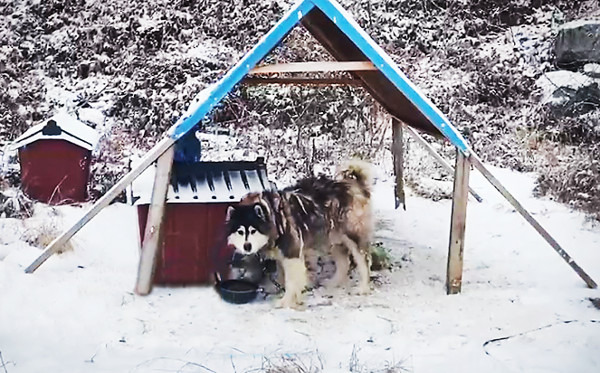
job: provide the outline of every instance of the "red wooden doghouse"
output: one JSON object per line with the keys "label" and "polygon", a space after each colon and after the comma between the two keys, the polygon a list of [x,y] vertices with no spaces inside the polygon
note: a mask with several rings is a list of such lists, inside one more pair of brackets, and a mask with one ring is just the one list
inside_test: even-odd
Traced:
{"label": "red wooden doghouse", "polygon": [[49,204],[60,204],[85,201],[87,197],[87,189],[90,172],[91,154],[99,139],[99,135],[95,130],[65,113],[55,115],[50,119],[29,129],[13,142],[11,149],[18,149],[21,173],[21,183],[23,192],[31,198]]}
{"label": "red wooden doghouse", "polygon": [[[254,162],[221,162],[173,163],[165,210],[163,241],[159,252],[153,283],[163,285],[207,284],[214,282],[213,272],[226,273],[233,251],[227,246],[224,224],[228,206],[237,203],[245,194],[270,189],[264,158],[259,158]],[[140,244],[143,241],[155,170],[152,166],[133,183],[129,195],[138,212]]]}

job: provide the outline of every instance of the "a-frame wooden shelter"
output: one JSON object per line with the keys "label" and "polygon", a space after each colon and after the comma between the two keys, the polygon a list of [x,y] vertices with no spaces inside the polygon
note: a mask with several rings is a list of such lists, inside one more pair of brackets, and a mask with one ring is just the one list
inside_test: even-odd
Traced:
{"label": "a-frame wooden shelter", "polygon": [[[448,293],[456,293],[461,291],[463,254],[469,175],[471,165],[478,169],[489,181],[542,236],[585,282],[589,288],[596,288],[596,284],[572,259],[549,234],[502,185],[487,169],[459,132],[439,110],[412,84],[393,61],[361,28],[335,0],[299,0],[267,34],[225,75],[216,83],[196,96],[186,113],[168,130],[167,135],[143,158],[138,166],[127,174],[102,197],[93,206],[76,224],[56,238],[26,270],[29,274],[34,271],[111,201],[149,166],[158,160],[158,166],[140,263],[140,269],[136,293],[147,294],[150,289],[153,264],[159,241],[166,193],[175,142],[189,131],[198,123],[238,84],[250,73],[298,71],[349,71],[353,78],[352,82],[365,88],[394,119],[394,126],[399,128],[403,124],[421,131],[445,138],[457,148],[446,285]],[[273,48],[277,46],[291,30],[300,23],[338,62],[272,67],[263,67],[253,70]]]}

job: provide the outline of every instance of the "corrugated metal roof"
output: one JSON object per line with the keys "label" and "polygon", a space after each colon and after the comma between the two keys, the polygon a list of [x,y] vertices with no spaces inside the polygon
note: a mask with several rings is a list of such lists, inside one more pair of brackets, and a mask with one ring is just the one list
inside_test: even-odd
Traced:
{"label": "corrugated metal roof", "polygon": [[11,144],[10,149],[14,150],[39,140],[48,139],[60,139],[68,141],[85,149],[92,150],[96,147],[100,136],[97,131],[78,120],[67,113],[62,112],[55,115],[46,121],[32,127],[25,132]]}
{"label": "corrugated metal roof", "polygon": [[[238,202],[245,195],[251,192],[258,192],[271,189],[271,184],[268,179],[263,157],[255,161],[178,163],[174,161],[167,196],[167,203],[201,203]],[[128,193],[132,204],[137,205],[150,203],[155,171],[155,167],[149,167],[132,185]]]}

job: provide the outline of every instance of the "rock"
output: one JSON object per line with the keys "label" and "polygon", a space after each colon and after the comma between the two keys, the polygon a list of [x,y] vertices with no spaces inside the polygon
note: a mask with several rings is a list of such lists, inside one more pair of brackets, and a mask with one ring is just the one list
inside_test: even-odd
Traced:
{"label": "rock", "polygon": [[542,103],[553,105],[560,105],[569,98],[563,98],[556,92],[561,92],[566,89],[571,90],[576,90],[584,86],[591,84],[594,80],[590,77],[581,73],[568,71],[569,70],[560,70],[549,72],[544,74],[536,81],[536,85],[542,89]]}
{"label": "rock", "polygon": [[559,30],[555,42],[554,48],[557,65],[562,68],[575,69],[587,63],[594,62],[600,62],[600,20],[592,20],[584,21],[580,20],[570,22],[563,25]]}
{"label": "rock", "polygon": [[78,67],[78,77],[84,79],[88,77],[89,76],[90,68],[90,63],[86,61],[87,62],[82,62]]}
{"label": "rock", "polygon": [[562,70],[547,73],[538,79],[537,84],[543,91],[542,103],[549,105],[556,114],[567,116],[577,116],[592,111],[597,110],[600,106],[600,90],[599,86],[600,80],[583,74]]}

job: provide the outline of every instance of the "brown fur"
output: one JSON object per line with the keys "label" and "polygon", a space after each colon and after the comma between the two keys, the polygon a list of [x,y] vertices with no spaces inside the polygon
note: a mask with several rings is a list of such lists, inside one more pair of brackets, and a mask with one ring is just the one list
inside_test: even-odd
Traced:
{"label": "brown fur", "polygon": [[343,285],[347,279],[351,256],[356,266],[360,277],[357,292],[361,294],[369,293],[370,244],[372,229],[370,164],[360,161],[352,161],[340,166],[335,179],[331,179],[324,176],[302,179],[295,185],[284,190],[250,194],[242,199],[240,206],[260,205],[265,213],[264,220],[268,228],[262,229],[269,237],[269,243],[260,250],[276,258],[284,273],[286,293],[278,305],[285,307],[297,307],[302,301],[302,292],[307,283],[306,261],[315,256],[313,251],[325,252],[332,255],[336,264],[336,272],[329,284],[335,286]]}

